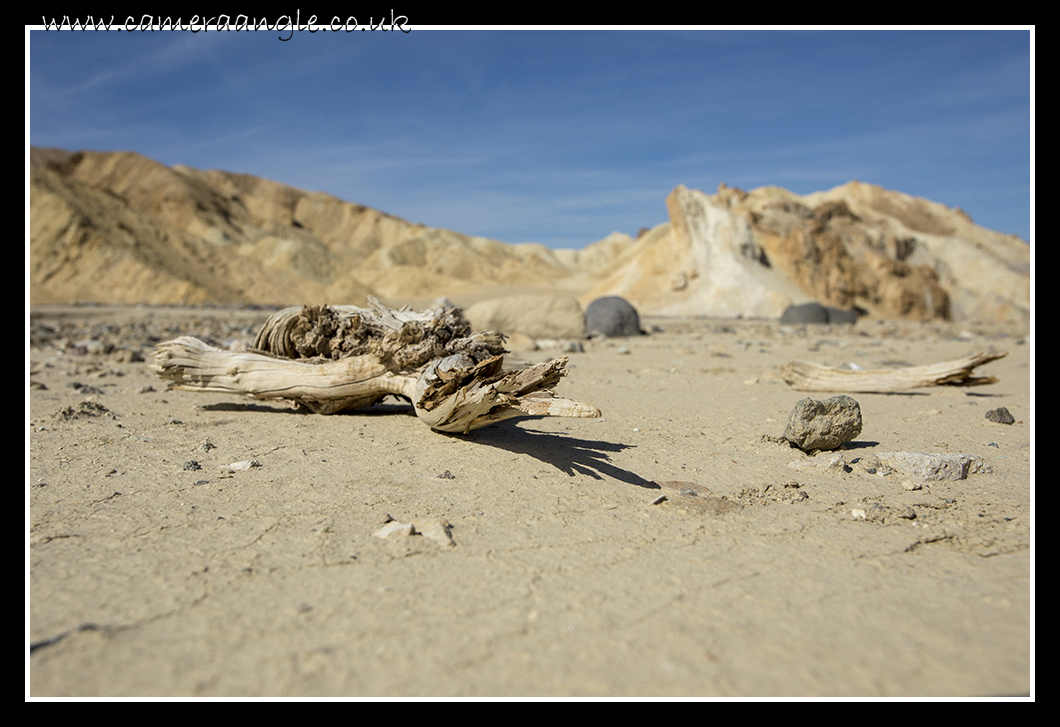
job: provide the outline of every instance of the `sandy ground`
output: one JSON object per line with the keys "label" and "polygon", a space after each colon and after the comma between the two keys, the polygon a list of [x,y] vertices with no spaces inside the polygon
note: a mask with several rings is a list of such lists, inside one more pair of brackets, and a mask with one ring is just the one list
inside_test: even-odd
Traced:
{"label": "sandy ground", "polygon": [[[594,420],[528,418],[506,422],[459,437],[433,433],[396,400],[365,411],[325,417],[222,395],[169,391],[125,348],[148,356],[155,341],[187,333],[225,343],[250,339],[267,310],[59,308],[33,310],[29,350],[27,691],[30,696],[640,696],[1029,696],[1033,690],[1032,355],[1028,331],[980,326],[860,322],[855,328],[783,328],[771,322],[645,319],[663,330],[635,339],[585,342],[558,393],[597,404],[605,417]],[[776,441],[799,394],[777,378],[779,366],[794,359],[869,367],[946,361],[992,345],[1010,354],[978,371],[1001,378],[992,386],[890,395],[855,394],[865,419],[862,435],[841,450],[850,471],[816,468],[809,456]],[[875,453],[895,451],[975,454],[994,470],[958,481],[919,483],[865,468]],[[448,521],[453,546],[422,535],[372,537],[389,520]],[[1016,417],[1013,425],[991,423],[984,413],[1002,405]],[[654,484],[673,480],[698,486],[695,496]],[[562,355],[556,348],[515,355],[534,362]],[[225,466],[248,459],[261,466],[233,471]],[[117,348],[96,354],[89,339]]]}

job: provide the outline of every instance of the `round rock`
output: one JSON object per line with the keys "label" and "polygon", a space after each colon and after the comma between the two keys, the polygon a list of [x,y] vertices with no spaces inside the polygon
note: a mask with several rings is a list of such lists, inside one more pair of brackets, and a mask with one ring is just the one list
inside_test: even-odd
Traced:
{"label": "round rock", "polygon": [[825,307],[817,303],[808,303],[800,305],[792,305],[785,309],[779,321],[783,324],[793,324],[816,323],[824,324],[828,323],[828,313]]}
{"label": "round rock", "polygon": [[862,418],[858,402],[849,396],[841,395],[822,401],[806,398],[799,401],[791,412],[783,437],[804,451],[809,452],[817,450],[832,450],[857,437],[862,432]]}
{"label": "round rock", "polygon": [[642,335],[638,312],[629,302],[619,296],[607,296],[594,300],[585,311],[585,335],[601,334],[610,337],[631,336]]}
{"label": "round rock", "polygon": [[1007,409],[1006,407],[1000,407],[986,412],[985,417],[988,420],[996,423],[1007,424],[1013,424],[1015,420],[1011,413]]}
{"label": "round rock", "polygon": [[786,308],[781,317],[780,322],[787,325],[802,324],[833,324],[856,323],[858,315],[855,309],[847,310],[827,307],[815,302],[799,305],[793,305]]}

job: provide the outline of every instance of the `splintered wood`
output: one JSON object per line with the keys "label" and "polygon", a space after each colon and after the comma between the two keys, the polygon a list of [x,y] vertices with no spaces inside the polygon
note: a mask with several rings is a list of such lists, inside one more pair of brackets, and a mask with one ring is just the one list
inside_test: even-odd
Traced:
{"label": "splintered wood", "polygon": [[284,400],[317,413],[326,414],[369,406],[390,394],[410,400],[418,417],[436,431],[465,433],[492,423],[519,416],[600,417],[600,411],[591,404],[559,398],[552,390],[566,373],[567,357],[513,371],[503,372],[504,336],[495,332],[473,333],[459,310],[438,308],[425,311],[392,310],[371,297],[367,309],[350,306],[319,306],[284,309],[268,319],[257,336],[253,352],[226,352],[193,337],[182,337],[157,345],[152,369],[174,389],[240,394],[255,399]]}
{"label": "splintered wood", "polygon": [[941,385],[960,386],[975,386],[995,383],[998,378],[991,376],[973,376],[972,372],[978,366],[1007,356],[1007,352],[990,351],[981,352],[956,360],[920,366],[880,370],[848,370],[800,361],[789,363],[782,368],[781,377],[793,388],[800,391],[878,393],[899,392],[922,387]]}

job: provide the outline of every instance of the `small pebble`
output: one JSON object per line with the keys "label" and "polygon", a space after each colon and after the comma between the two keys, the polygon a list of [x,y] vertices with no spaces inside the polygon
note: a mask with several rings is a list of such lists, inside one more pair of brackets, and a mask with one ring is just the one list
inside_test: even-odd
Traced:
{"label": "small pebble", "polygon": [[85,395],[98,395],[105,393],[102,389],[90,385],[74,384],[73,386],[78,394]]}
{"label": "small pebble", "polygon": [[1013,424],[1015,420],[1011,413],[1004,407],[1000,407],[986,412],[985,418],[992,422],[1003,424]]}
{"label": "small pebble", "polygon": [[222,466],[220,470],[239,471],[245,471],[252,468],[261,467],[261,463],[255,460],[249,460],[245,461],[237,462]]}

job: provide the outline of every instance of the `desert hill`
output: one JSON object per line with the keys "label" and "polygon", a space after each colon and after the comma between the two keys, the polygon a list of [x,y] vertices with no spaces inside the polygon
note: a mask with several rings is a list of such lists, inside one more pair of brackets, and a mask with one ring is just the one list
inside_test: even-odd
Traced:
{"label": "desert hill", "polygon": [[248,175],[164,165],[132,152],[78,152],[32,147],[30,158],[30,302],[36,304],[88,301],[107,303],[363,303],[369,293],[390,301],[424,301],[444,294],[460,302],[518,292],[551,292],[580,298],[583,306],[599,295],[622,295],[648,314],[776,317],[791,303],[812,300],[843,308],[856,306],[877,317],[917,320],[941,319],[1026,320],[1030,309],[1030,249],[1023,240],[977,227],[961,210],[858,182],[802,197],[772,186],[745,192],[722,185],[714,196],[679,186],[666,200],[670,220],[636,238],[616,232],[581,250],[551,250],[539,244],[516,245],[409,222],[367,207]]}
{"label": "desert hill", "polygon": [[122,303],[363,303],[368,293],[395,299],[426,298],[493,286],[524,286],[559,281],[579,272],[578,257],[592,257],[590,249],[560,257],[541,245],[514,245],[416,224],[321,193],[308,192],[247,175],[166,166],[131,152],[101,153],[31,149],[31,302],[36,303],[87,301]]}

